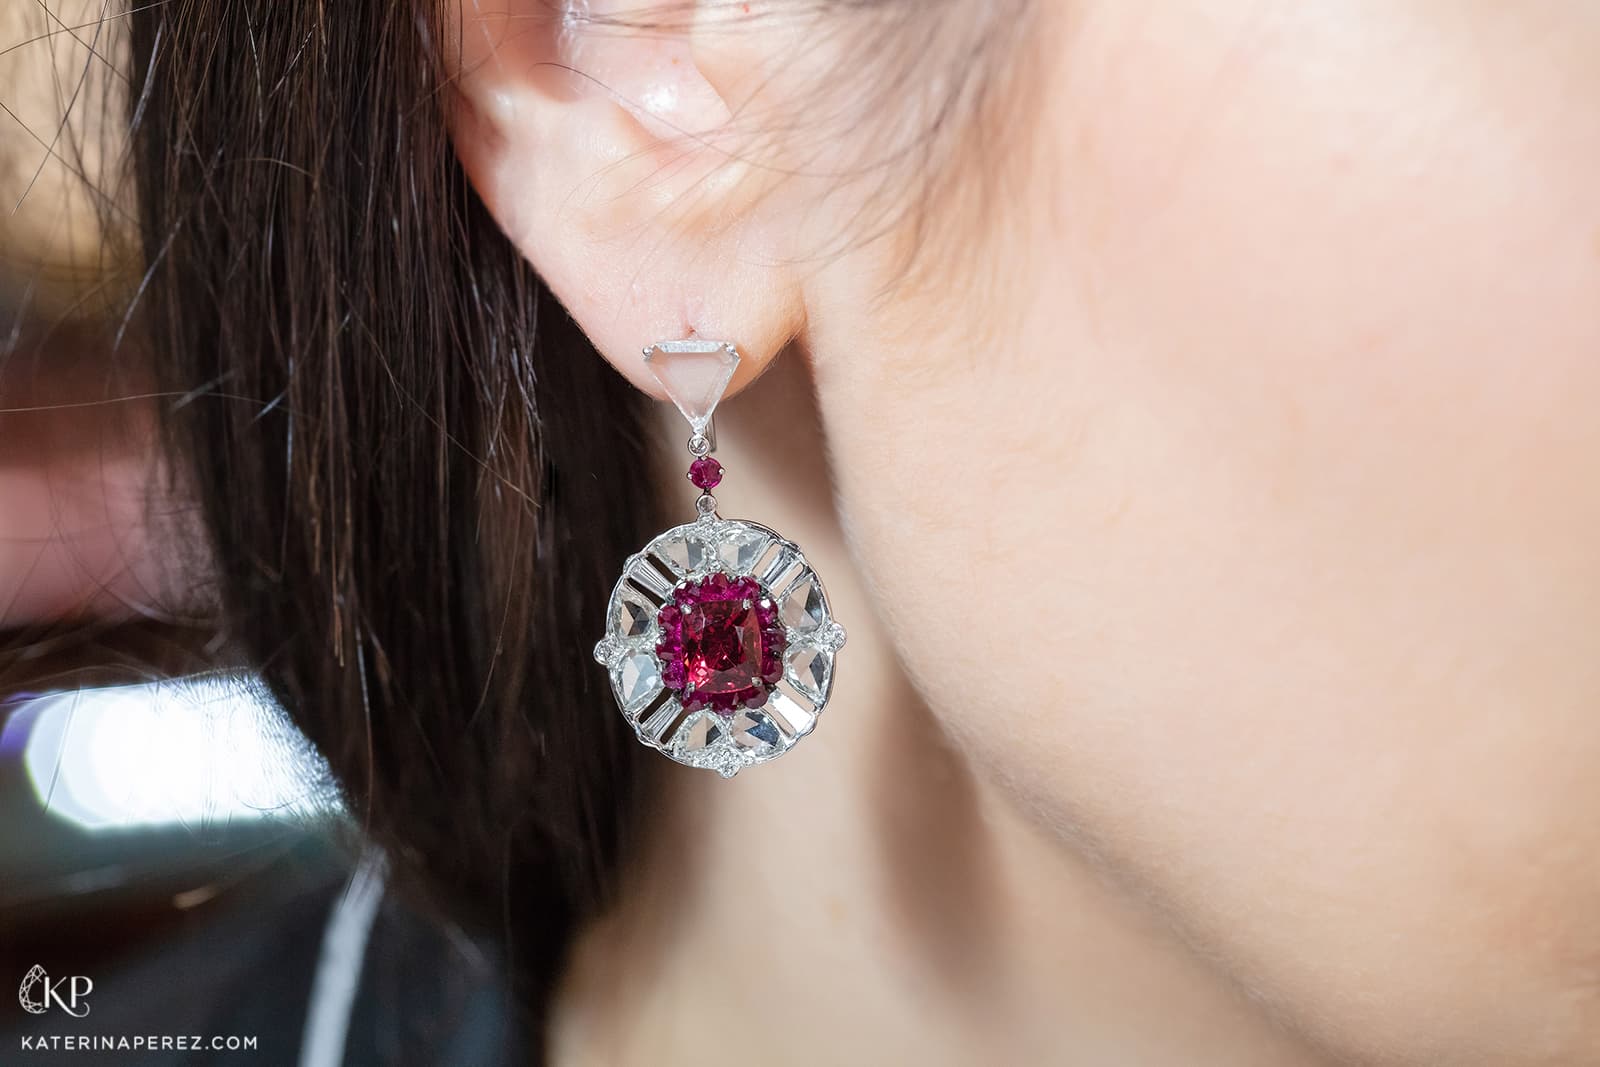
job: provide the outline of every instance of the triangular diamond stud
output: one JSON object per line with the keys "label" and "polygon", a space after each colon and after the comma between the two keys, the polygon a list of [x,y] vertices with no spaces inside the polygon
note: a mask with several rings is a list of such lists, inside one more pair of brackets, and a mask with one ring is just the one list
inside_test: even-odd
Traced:
{"label": "triangular diamond stud", "polygon": [[717,406],[733,377],[740,360],[735,346],[728,342],[691,339],[656,343],[644,349],[644,358],[651,371],[697,435],[704,435]]}

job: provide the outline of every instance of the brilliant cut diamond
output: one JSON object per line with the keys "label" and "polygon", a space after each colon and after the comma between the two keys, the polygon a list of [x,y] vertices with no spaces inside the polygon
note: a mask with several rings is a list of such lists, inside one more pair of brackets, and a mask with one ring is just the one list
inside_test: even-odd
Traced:
{"label": "brilliant cut diamond", "polygon": [[847,644],[847,634],[844,628],[836,622],[831,622],[821,636],[821,640],[836,653]]}
{"label": "brilliant cut diamond", "polygon": [[799,549],[762,525],[708,515],[661,533],[628,561],[612,593],[605,637],[594,647],[595,658],[607,668],[615,699],[640,740],[681,763],[731,777],[742,769],[778,757],[813,727],[830,693],[836,652],[844,644],[844,630],[831,618],[825,593]]}

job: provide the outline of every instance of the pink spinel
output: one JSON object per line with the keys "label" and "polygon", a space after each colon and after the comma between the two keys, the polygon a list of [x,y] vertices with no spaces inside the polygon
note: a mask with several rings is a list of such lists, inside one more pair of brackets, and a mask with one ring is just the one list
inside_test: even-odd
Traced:
{"label": "pink spinel", "polygon": [[743,601],[713,601],[691,607],[684,613],[683,636],[683,658],[688,682],[697,690],[709,694],[734,693],[759,686],[762,636],[758,619],[752,607]]}
{"label": "pink spinel", "polygon": [[689,470],[689,478],[692,484],[703,491],[710,491],[720,484],[724,471],[720,463],[714,458],[708,455],[695,459],[691,464]]}
{"label": "pink spinel", "polygon": [[687,711],[708,707],[728,715],[740,707],[760,707],[782,675],[781,661],[787,634],[777,615],[775,606],[756,580],[714,572],[704,579],[683,582],[657,616],[661,636],[656,648],[665,685],[679,692]]}

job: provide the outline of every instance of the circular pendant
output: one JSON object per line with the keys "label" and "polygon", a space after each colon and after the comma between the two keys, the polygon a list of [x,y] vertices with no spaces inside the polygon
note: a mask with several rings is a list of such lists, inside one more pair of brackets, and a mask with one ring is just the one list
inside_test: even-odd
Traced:
{"label": "circular pendant", "polygon": [[836,655],[845,643],[845,630],[832,619],[822,583],[797,546],[760,524],[720,518],[713,513],[661,534],[628,560],[609,600],[607,631],[594,650],[595,659],[607,668],[618,705],[640,740],[682,764],[714,770],[726,777],[781,755],[812,730],[831,693]]}

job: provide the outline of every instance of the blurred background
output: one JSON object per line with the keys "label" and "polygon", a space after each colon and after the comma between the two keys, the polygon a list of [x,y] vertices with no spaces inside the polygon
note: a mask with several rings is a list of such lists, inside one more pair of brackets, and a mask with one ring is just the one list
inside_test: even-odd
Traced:
{"label": "blurred background", "polygon": [[[25,1040],[45,1035],[188,1035],[252,1043],[237,1049],[73,1051],[69,1062],[131,1064],[256,1062],[275,1064],[498,1064],[518,1061],[494,947],[416,915],[386,891],[382,858],[362,851],[319,761],[248,676],[219,670],[172,678],[113,682],[110,675],[147,662],[112,640],[86,646],[64,639],[79,655],[92,652],[93,665],[36,671],[37,688],[11,690],[0,705],[0,971],[8,987],[0,1039],[0,1063],[29,1062]],[[55,980],[80,975],[93,981],[87,1016],[75,1019],[56,1004],[32,1016],[8,992],[37,965]],[[63,652],[33,657],[12,646],[6,652],[11,673],[30,661],[45,667]]]}
{"label": "blurred background", "polygon": [[[0,1007],[0,1064],[49,1059],[75,1063],[484,1064],[521,1061],[495,946],[410,911],[386,883],[382,858],[365,850],[319,760],[209,625],[207,567],[183,492],[168,483],[153,428],[157,405],[187,403],[193,398],[150,395],[137,328],[138,253],[123,162],[129,84],[117,11],[100,0],[15,0],[0,6]],[[95,1035],[240,1039],[233,1049],[31,1052],[26,1041]],[[73,975],[93,982],[82,1018],[46,998],[40,1015],[41,986],[26,979],[39,967],[56,983]]]}

